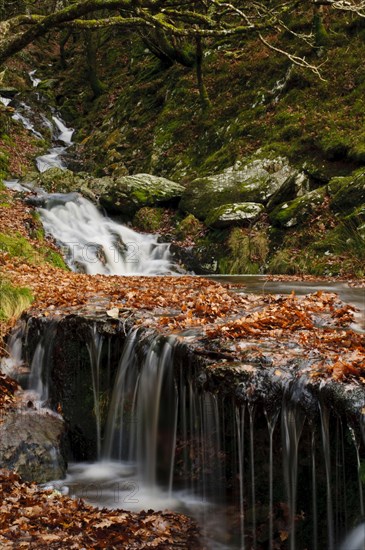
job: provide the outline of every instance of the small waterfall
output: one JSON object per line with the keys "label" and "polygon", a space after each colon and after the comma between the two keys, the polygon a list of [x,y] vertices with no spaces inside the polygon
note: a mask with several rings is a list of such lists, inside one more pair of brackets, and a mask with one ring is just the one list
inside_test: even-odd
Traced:
{"label": "small waterfall", "polygon": [[[97,462],[71,464],[68,478],[58,485],[69,487],[70,493],[85,497],[96,505],[140,510],[144,508],[169,508],[191,514],[196,518],[207,538],[206,547],[211,550],[294,549],[339,548],[347,532],[363,519],[362,450],[361,429],[353,428],[336,416],[327,403],[319,405],[302,378],[289,382],[285,378],[278,399],[272,400],[266,396],[263,402],[243,391],[235,396],[226,394],[226,386],[206,386],[206,374],[188,360],[183,336],[155,336],[142,328],[134,329],[127,335],[118,365],[113,351],[116,341],[101,330],[102,324],[85,324],[74,342],[60,341],[58,330],[63,336],[72,334],[79,325],[38,320],[30,327],[14,333],[11,343],[18,364],[23,358],[19,352],[20,340],[25,341],[27,333],[39,337],[37,345],[32,345],[28,360],[31,365],[28,385],[55,408],[59,398],[52,389],[52,380],[68,379],[77,364],[83,374],[75,379],[65,393],[68,420],[72,420],[72,409],[78,408],[73,422],[80,426],[80,417],[87,418],[88,435],[95,439]],[[65,360],[70,361],[75,350],[80,354],[65,372],[61,355],[66,347]],[[82,383],[86,394],[77,392]],[[357,541],[358,530],[350,540]]]}
{"label": "small waterfall", "polygon": [[171,266],[169,248],[169,244],[159,243],[155,235],[140,234],[127,227],[117,223],[100,213],[98,209],[88,200],[76,194],[67,195],[50,195],[46,203],[46,207],[39,210],[45,230],[54,237],[59,244],[63,247],[68,263],[72,269],[92,274],[125,275],[139,274],[150,275],[171,273]]}
{"label": "small waterfall", "polygon": [[72,138],[74,131],[74,130],[67,127],[65,125],[61,119],[57,116],[55,114],[52,118],[58,131],[58,135],[56,135],[56,139],[63,142],[66,146],[68,146],[72,144]]}
{"label": "small waterfall", "polygon": [[37,78],[35,75],[37,71],[35,70],[33,70],[28,73],[31,81],[33,85],[35,88],[41,83],[41,79]]}
{"label": "small waterfall", "polygon": [[21,102],[19,106],[15,112],[12,116],[13,119],[19,122],[36,137],[40,139],[44,139],[43,138],[42,134],[35,129],[34,125],[30,120],[29,116],[31,112],[31,108],[25,102]]}
{"label": "small waterfall", "polygon": [[297,494],[298,472],[298,447],[305,420],[305,418],[301,410],[298,406],[297,401],[300,396],[297,385],[295,383],[284,395],[281,420],[282,420],[283,454],[284,478],[286,487],[290,521],[290,550],[296,550],[296,526],[295,519],[297,511]]}
{"label": "small waterfall", "polygon": [[157,477],[161,474],[159,481],[165,488],[170,488],[175,455],[178,401],[177,390],[173,382],[172,357],[174,343],[157,337],[152,340],[142,364],[138,366],[136,342],[137,332],[133,332],[129,337],[119,367],[112,397],[110,411],[106,427],[105,443],[102,457],[107,460],[115,459],[137,463],[138,477],[147,485],[154,488],[157,484]]}
{"label": "small waterfall", "polygon": [[[39,209],[45,230],[62,246],[69,266],[74,270],[89,274],[128,275],[160,275],[174,272],[170,257],[170,244],[160,243],[157,236],[148,234],[140,234],[127,227],[113,221],[104,215],[88,200],[75,193],[47,195],[41,190],[34,189],[26,184],[22,185],[17,180],[6,182],[9,189],[23,192],[38,191],[46,207]],[[41,114],[44,126],[51,130],[55,144],[46,154],[36,158],[37,170],[42,173],[51,168],[67,169],[62,156],[72,143],[73,129],[67,127],[59,116],[55,112],[50,120]],[[27,115],[31,112],[31,107],[21,101],[12,117],[21,122],[25,128],[41,139],[41,134],[37,131]],[[39,81],[32,71],[29,75],[34,86],[38,85]],[[6,98],[1,98],[3,103],[7,104]]]}
{"label": "small waterfall", "polygon": [[63,142],[63,146],[56,145],[50,148],[49,152],[36,158],[36,163],[38,171],[42,173],[51,168],[55,168],[66,169],[66,165],[62,158],[62,156],[66,151],[68,147],[72,144],[72,138],[74,131],[73,129],[67,127],[58,115],[52,115],[52,121],[46,119],[46,124],[52,130],[53,138],[56,142]]}

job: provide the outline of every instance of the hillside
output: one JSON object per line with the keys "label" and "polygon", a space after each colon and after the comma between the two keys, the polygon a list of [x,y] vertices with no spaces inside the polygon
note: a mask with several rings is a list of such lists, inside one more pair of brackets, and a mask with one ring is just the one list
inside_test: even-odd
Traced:
{"label": "hillside", "polygon": [[[365,161],[363,118],[365,69],[361,62],[364,46],[364,30],[361,18],[324,9],[320,18],[304,10],[288,19],[289,32],[269,36],[272,44],[288,52],[292,49],[310,64],[319,66],[319,75],[294,64],[287,57],[269,49],[256,37],[233,41],[205,41],[203,73],[210,104],[202,108],[195,70],[177,63],[162,63],[136,34],[117,29],[102,29],[92,32],[92,52],[82,31],[54,33],[17,56],[19,61],[11,61],[5,77],[8,84],[24,91],[30,86],[25,70],[36,69],[41,82],[38,90],[59,109],[69,124],[75,127],[77,145],[69,161],[70,168],[89,172],[98,177],[145,173],[162,176],[184,185],[188,191],[178,207],[167,211],[149,203],[132,221],[138,230],[167,232],[187,266],[197,272],[306,274],[329,276],[364,275],[365,199],[363,168]],[[248,185],[271,186],[269,192],[248,193],[242,186],[242,171],[251,170]],[[314,36],[315,47],[294,44],[293,33]],[[229,180],[227,189],[221,194],[214,186]],[[2,141],[3,154],[8,154],[6,131]],[[14,161],[3,168],[16,175]],[[269,176],[277,171],[279,184],[273,183]]]}

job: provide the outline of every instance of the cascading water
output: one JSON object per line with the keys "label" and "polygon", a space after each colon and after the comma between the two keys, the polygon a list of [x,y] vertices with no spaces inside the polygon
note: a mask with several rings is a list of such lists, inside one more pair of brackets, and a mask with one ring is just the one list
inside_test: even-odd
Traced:
{"label": "cascading water", "polygon": [[[278,549],[337,548],[354,522],[362,519],[364,507],[358,434],[344,422],[339,429],[339,420],[327,405],[314,406],[315,411],[306,412],[300,404],[307,401],[306,390],[301,380],[284,387],[281,400],[269,404],[252,401],[248,392],[228,395],[219,387],[207,389],[181,350],[183,338],[145,337],[137,331],[128,334],[117,370],[111,367],[111,344],[94,326],[82,344],[72,348],[64,363],[70,362],[75,353],[80,353],[74,372],[89,360],[90,376],[85,382],[81,375],[74,387],[83,385],[89,399],[79,403],[71,391],[63,398],[70,401],[80,417],[87,416],[93,420],[97,463],[71,463],[67,479],[56,485],[69,487],[70,492],[86,498],[95,504],[139,510],[149,508],[172,508],[195,515],[206,532],[208,549]],[[46,195],[41,213],[47,230],[70,250],[69,264],[90,273],[162,273],[170,270],[167,245],[160,245],[153,236],[141,236],[103,216],[90,202],[74,194],[69,196]],[[28,387],[38,393],[39,399],[52,401],[54,377],[65,376],[61,368],[54,366],[66,344],[64,337],[61,346],[54,345],[58,324],[48,322],[28,359],[31,371],[20,376]],[[65,144],[37,160],[40,171],[52,166],[65,167],[60,156],[71,142],[72,132],[54,115],[52,125],[57,139]],[[22,368],[21,341],[26,339],[27,327],[23,326],[10,342],[14,361],[5,362],[9,370]],[[341,550],[357,550],[364,541],[361,524],[342,545]],[[137,262],[128,261],[137,252]],[[105,354],[108,374],[105,376]],[[95,459],[91,452],[86,458]]]}
{"label": "cascading water", "polygon": [[[159,243],[157,235],[141,234],[103,215],[90,201],[76,193],[66,194],[46,194],[41,190],[16,180],[4,183],[11,189],[22,192],[37,191],[43,205],[39,210],[46,232],[53,236],[62,248],[69,266],[74,270],[94,274],[123,275],[153,275],[170,274],[175,271],[171,261],[169,243]],[[36,159],[37,169],[42,173],[51,168],[67,168],[62,156],[72,143],[73,129],[67,127],[58,115],[54,113],[51,120],[42,115],[44,123],[51,131],[56,145],[45,154]],[[37,137],[42,137],[24,113],[29,113],[32,109],[22,101],[13,116]],[[36,88],[40,81],[34,75],[33,70],[29,75]],[[60,147],[59,142],[65,144]]]}
{"label": "cascading water", "polygon": [[72,269],[92,274],[130,275],[135,274],[142,274],[147,275],[171,273],[172,269],[169,250],[169,244],[159,243],[157,237],[153,235],[140,234],[127,227],[117,223],[100,213],[98,209],[88,200],[74,193],[67,195],[50,195],[48,199],[44,199],[45,207],[39,210],[46,231],[53,236],[62,247],[69,265]]}
{"label": "cascading water", "polygon": [[[32,367],[28,376],[29,384],[54,406],[60,398],[53,388],[56,379],[68,380],[69,376],[63,365],[74,362],[68,369],[76,375],[80,368],[85,369],[67,390],[62,407],[68,419],[77,405],[74,423],[87,416],[94,427],[95,452],[85,456],[97,462],[71,462],[66,480],[55,482],[55,486],[88,500],[95,505],[139,510],[148,508],[181,511],[195,517],[207,535],[206,547],[210,549],[241,550],[338,548],[355,521],[361,520],[364,510],[359,430],[338,417],[330,407],[311,394],[304,378],[283,380],[279,398],[252,401],[248,391],[225,394],[224,385],[213,390],[205,386],[205,377],[191,364],[184,351],[189,339],[183,336],[173,337],[154,336],[142,329],[134,330],[126,336],[118,367],[112,357],[117,341],[91,322],[81,330],[82,340],[78,339],[77,332],[67,341],[74,329],[62,329],[63,323],[43,319],[21,327],[12,340],[14,355],[21,364],[20,340],[26,340],[27,333],[40,335],[37,345],[33,344],[27,361]],[[74,394],[83,383],[83,393]],[[351,540],[358,540],[358,530]]]}

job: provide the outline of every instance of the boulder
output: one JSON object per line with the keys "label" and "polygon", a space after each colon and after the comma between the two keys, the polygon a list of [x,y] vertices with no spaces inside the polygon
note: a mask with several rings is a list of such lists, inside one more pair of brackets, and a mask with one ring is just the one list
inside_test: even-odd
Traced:
{"label": "boulder", "polygon": [[[55,167],[47,170],[37,176],[36,183],[49,193],[68,193],[76,191],[82,192],[82,188],[86,186],[90,176],[83,174],[77,174],[71,171],[71,170]],[[29,175],[26,175],[24,179],[29,180]]]}
{"label": "boulder", "polygon": [[270,214],[270,220],[274,225],[289,228],[297,225],[301,223],[319,207],[323,202],[326,192],[326,188],[324,185],[323,187],[305,194],[303,196],[287,202],[276,207]]}
{"label": "boulder", "polygon": [[284,190],[289,199],[296,196],[295,186],[302,187],[296,182],[303,179],[303,175],[289,165],[288,159],[281,157],[249,160],[246,164],[239,162],[227,169],[223,173],[197,179],[191,182],[183,194],[179,207],[185,212],[191,213],[203,221],[214,208],[229,204],[248,202],[267,204],[270,199],[279,193],[281,198],[285,194],[280,191]]}
{"label": "boulder", "polygon": [[351,176],[345,177],[336,177],[331,179],[328,185],[328,193],[331,198],[331,206],[335,211],[342,212],[347,212],[361,205],[365,204],[365,169],[361,169],[354,172]]}
{"label": "boulder", "polygon": [[63,454],[61,445],[64,429],[64,422],[60,416],[46,409],[37,409],[31,400],[24,407],[8,411],[2,415],[0,423],[0,468],[12,469],[27,481],[34,481],[41,483],[64,477],[66,468],[66,464]]}
{"label": "boulder", "polygon": [[121,214],[128,217],[132,217],[141,207],[158,205],[171,206],[176,204],[181,197],[185,188],[179,184],[164,178],[155,176],[148,174],[138,174],[131,176],[125,176],[117,178],[100,194],[100,204],[109,211]]}
{"label": "boulder", "polygon": [[260,215],[265,209],[262,204],[249,202],[244,202],[242,203],[226,204],[212,210],[205,220],[206,225],[213,228],[223,228],[236,225],[240,225],[252,223],[256,221]]}

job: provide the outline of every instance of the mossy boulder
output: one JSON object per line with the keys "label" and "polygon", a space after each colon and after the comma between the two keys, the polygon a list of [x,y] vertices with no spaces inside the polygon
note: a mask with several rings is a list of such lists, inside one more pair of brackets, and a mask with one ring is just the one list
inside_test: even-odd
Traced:
{"label": "mossy boulder", "polygon": [[205,220],[205,224],[210,227],[217,228],[222,228],[237,225],[250,224],[257,220],[260,215],[264,212],[265,208],[262,204],[249,202],[244,202],[242,203],[228,204],[220,206],[212,210]]}
{"label": "mossy boulder", "polygon": [[175,235],[177,239],[183,241],[187,239],[195,241],[197,239],[203,234],[206,228],[204,224],[191,214],[182,219],[178,224],[175,231]]}
{"label": "mossy boulder", "polygon": [[131,217],[141,208],[148,206],[173,206],[177,204],[185,188],[179,184],[168,179],[147,174],[136,174],[138,175],[120,177],[116,178],[113,182],[100,196],[100,204],[109,211],[121,214],[127,217]]}
{"label": "mossy boulder", "polygon": [[144,207],[139,210],[136,214],[133,219],[133,226],[143,231],[151,232],[158,232],[161,228],[164,218],[164,209],[157,207]]}
{"label": "mossy boulder", "polygon": [[82,189],[87,187],[90,176],[83,174],[76,174],[70,170],[53,167],[40,174],[33,172],[27,173],[23,179],[24,181],[31,182],[42,187],[45,191],[52,193],[67,193],[77,191],[82,192]]}
{"label": "mossy boulder", "polygon": [[253,159],[245,163],[239,162],[219,174],[196,179],[189,184],[182,197],[179,208],[185,212],[191,213],[201,220],[206,219],[215,208],[229,204],[248,202],[265,204],[285,186],[291,194],[291,189],[295,184],[296,178],[300,176],[298,171],[292,168],[284,157]]}
{"label": "mossy boulder", "polygon": [[340,177],[332,178],[328,185],[328,192],[331,198],[331,207],[336,211],[340,212],[344,211],[347,212],[364,204],[365,204],[365,170],[363,169],[354,172],[351,176],[345,177]]}
{"label": "mossy boulder", "polygon": [[295,226],[305,221],[307,217],[317,210],[318,208],[323,202],[326,195],[326,188],[325,186],[310,192],[298,198],[280,205],[273,210],[270,214],[270,220],[273,225],[285,227],[287,228]]}

